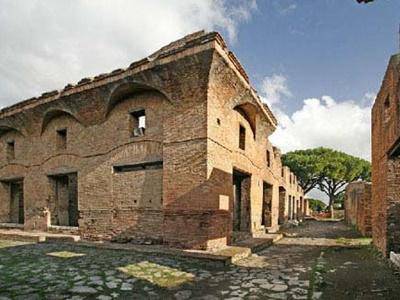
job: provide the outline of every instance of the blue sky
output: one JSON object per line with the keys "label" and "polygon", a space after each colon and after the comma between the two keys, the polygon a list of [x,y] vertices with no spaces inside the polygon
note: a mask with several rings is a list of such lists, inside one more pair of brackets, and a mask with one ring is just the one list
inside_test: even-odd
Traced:
{"label": "blue sky", "polygon": [[399,43],[398,29],[400,22],[400,0],[378,0],[370,4],[359,4],[354,0],[281,0],[279,1],[259,1],[251,19],[239,27],[236,43],[232,43],[232,47],[249,74],[256,87],[260,85],[263,78],[272,74],[283,74],[287,79],[293,96],[285,106],[286,112],[292,112],[300,108],[302,99],[329,95],[336,99],[361,99],[366,92],[378,92],[389,56],[398,51]]}
{"label": "blue sky", "polygon": [[293,150],[326,146],[370,160],[370,112],[372,103],[378,90],[390,55],[398,51],[398,25],[400,21],[400,0],[377,0],[369,4],[359,4],[354,0],[125,0],[78,0],[70,1],[36,0],[0,0],[0,106],[6,106],[44,92],[62,88],[68,83],[75,83],[82,78],[126,67],[132,62],[147,56],[164,45],[185,35],[202,29],[220,31],[245,68],[262,100],[268,104],[278,117],[279,125],[276,131],[269,139],[284,152]]}

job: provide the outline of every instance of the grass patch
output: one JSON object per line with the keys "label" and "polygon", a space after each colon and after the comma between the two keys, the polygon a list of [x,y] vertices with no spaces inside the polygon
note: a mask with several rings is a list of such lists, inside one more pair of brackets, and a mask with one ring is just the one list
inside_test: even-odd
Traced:
{"label": "grass patch", "polygon": [[326,283],[324,280],[324,274],[328,272],[330,269],[328,266],[326,261],[323,256],[324,256],[324,252],[321,252],[321,254],[312,268],[311,272],[310,281],[307,298],[309,300],[314,299],[314,295],[317,293],[321,293],[323,288],[325,287]]}
{"label": "grass patch", "polygon": [[27,242],[18,241],[10,240],[0,240],[0,249],[2,248],[6,248],[18,246],[31,244],[33,243]]}
{"label": "grass patch", "polygon": [[136,264],[132,264],[122,267],[117,268],[118,270],[136,278],[142,279],[148,281],[153,284],[157,285],[161,287],[175,287],[180,285],[184,283],[192,281],[194,279],[194,275],[190,273],[185,272],[166,266],[165,266],[145,261]]}
{"label": "grass patch", "polygon": [[341,237],[336,239],[336,243],[347,246],[367,246],[371,244],[372,240],[373,239],[365,237],[355,238],[347,238]]}

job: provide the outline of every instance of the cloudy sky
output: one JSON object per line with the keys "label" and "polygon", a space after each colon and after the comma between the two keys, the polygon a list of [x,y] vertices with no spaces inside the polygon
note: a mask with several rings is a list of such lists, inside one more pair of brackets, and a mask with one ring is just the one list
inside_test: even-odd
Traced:
{"label": "cloudy sky", "polygon": [[398,51],[398,24],[400,20],[400,1],[377,0],[372,4],[357,4],[355,0],[138,0],[0,0],[0,106],[4,107],[26,98],[39,95],[43,92],[61,88],[67,83],[122,67],[151,53],[163,45],[188,33],[201,29],[220,31],[242,63],[263,100],[270,104],[281,124],[271,139],[284,151],[321,146],[327,146],[370,159],[370,108],[381,82],[389,56]]}

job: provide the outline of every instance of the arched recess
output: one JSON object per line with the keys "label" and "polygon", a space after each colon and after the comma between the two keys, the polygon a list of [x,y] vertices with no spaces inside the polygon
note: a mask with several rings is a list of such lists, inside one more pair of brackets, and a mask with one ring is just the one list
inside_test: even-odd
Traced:
{"label": "arched recess", "polygon": [[48,124],[55,118],[62,116],[67,116],[72,118],[78,122],[80,125],[81,123],[77,117],[76,117],[70,112],[66,110],[62,109],[51,109],[46,112],[43,117],[41,129],[41,134],[44,132]]}
{"label": "arched recess", "polygon": [[7,125],[0,125],[0,137],[9,132],[14,131],[21,135],[22,136],[24,136],[20,130],[14,127]]}
{"label": "arched recess", "polygon": [[256,132],[256,127],[257,111],[257,107],[254,105],[248,102],[242,104],[236,105],[233,109],[243,116],[248,122],[251,128],[253,135],[254,139],[255,138]]}
{"label": "arched recess", "polygon": [[149,85],[133,81],[128,81],[123,83],[122,83],[114,88],[111,92],[109,97],[107,101],[107,106],[105,116],[106,118],[113,109],[117,104],[135,94],[152,91],[160,94],[169,102],[171,102],[168,96],[163,92],[156,88]]}

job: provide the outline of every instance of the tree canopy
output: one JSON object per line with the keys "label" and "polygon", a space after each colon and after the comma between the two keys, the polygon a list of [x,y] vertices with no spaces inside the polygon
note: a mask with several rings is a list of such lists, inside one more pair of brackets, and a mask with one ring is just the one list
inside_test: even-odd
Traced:
{"label": "tree canopy", "polygon": [[370,180],[371,167],[369,162],[363,159],[338,151],[327,148],[320,147],[315,149],[299,150],[284,154],[282,158],[283,164],[289,167],[295,173],[298,178],[299,182],[305,193],[307,193],[314,188],[317,188],[326,194],[329,199],[329,208],[333,203],[340,193],[342,193],[347,183],[357,180]]}
{"label": "tree canopy", "polygon": [[318,212],[325,210],[325,209],[327,205],[323,202],[320,200],[316,199],[308,198],[309,204],[310,207],[313,211]]}

